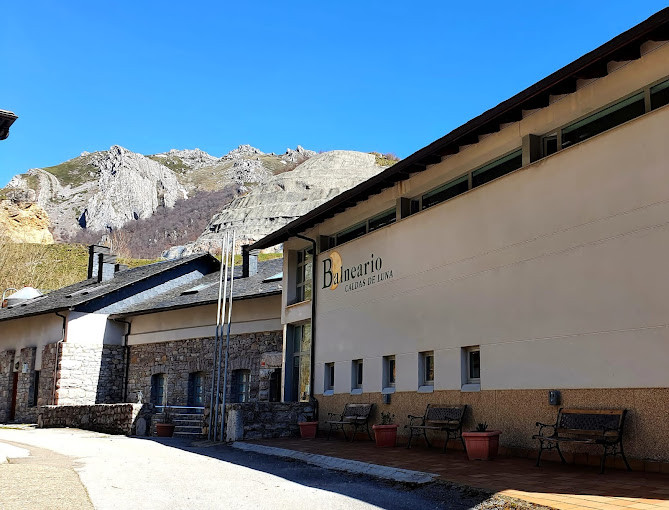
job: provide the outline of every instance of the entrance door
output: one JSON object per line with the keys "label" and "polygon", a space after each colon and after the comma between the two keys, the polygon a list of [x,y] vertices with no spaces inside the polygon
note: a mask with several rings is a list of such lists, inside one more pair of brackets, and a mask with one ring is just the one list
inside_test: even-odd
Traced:
{"label": "entrance door", "polygon": [[187,405],[191,407],[204,407],[204,392],[203,381],[204,377],[202,372],[194,372],[189,374],[188,395],[188,401]]}
{"label": "entrance door", "polygon": [[12,394],[10,412],[9,417],[9,421],[13,421],[15,418],[17,398],[18,381],[18,377],[19,373],[17,372],[13,372],[13,379]]}

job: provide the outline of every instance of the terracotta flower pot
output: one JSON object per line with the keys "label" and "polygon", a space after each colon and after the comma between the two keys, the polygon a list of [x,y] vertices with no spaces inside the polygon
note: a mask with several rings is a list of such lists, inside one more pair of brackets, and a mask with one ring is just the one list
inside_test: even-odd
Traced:
{"label": "terracotta flower pot", "polygon": [[174,432],[175,426],[174,424],[156,423],[156,432],[158,437],[172,437]]}
{"label": "terracotta flower pot", "polygon": [[496,430],[491,431],[479,432],[474,431],[470,432],[463,432],[462,435],[465,441],[467,453],[470,460],[491,460],[497,456],[499,445],[499,437],[502,431]]}
{"label": "terracotta flower pot", "polygon": [[390,424],[388,425],[373,425],[372,428],[374,432],[376,445],[378,447],[394,447],[396,443],[398,424]]}
{"label": "terracotta flower pot", "polygon": [[318,426],[319,421],[313,421],[311,422],[298,422],[300,429],[300,434],[302,438],[312,439],[316,437]]}

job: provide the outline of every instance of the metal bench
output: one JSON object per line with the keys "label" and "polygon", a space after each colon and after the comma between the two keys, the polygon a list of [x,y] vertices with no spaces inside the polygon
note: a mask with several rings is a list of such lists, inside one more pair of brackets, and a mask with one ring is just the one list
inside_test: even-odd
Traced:
{"label": "metal bench", "polygon": [[346,440],[348,440],[345,427],[351,427],[353,431],[350,441],[353,441],[358,428],[365,426],[370,440],[372,440],[371,433],[369,427],[369,419],[374,404],[368,403],[346,403],[344,410],[341,414],[333,413],[328,413],[329,420],[325,422],[329,424],[328,441],[333,430],[341,429]]}
{"label": "metal bench", "polygon": [[560,449],[560,443],[568,443],[590,445],[599,445],[603,447],[603,454],[601,460],[600,473],[604,473],[606,457],[610,456],[621,455],[627,469],[631,470],[624,453],[622,439],[624,422],[627,410],[623,409],[604,410],[600,409],[566,409],[560,408],[555,424],[535,423],[539,428],[538,434],[532,435],[533,439],[538,439],[540,447],[536,464],[539,467],[542,451],[556,449],[562,462],[567,463]]}
{"label": "metal bench", "polygon": [[445,453],[449,439],[460,439],[465,449],[466,449],[464,441],[462,437],[462,424],[467,405],[449,406],[428,404],[425,412],[423,416],[419,416],[409,415],[409,424],[404,426],[409,429],[409,437],[407,448],[410,448],[413,436],[422,434],[428,446],[432,446],[427,435],[427,430],[438,432],[445,432],[446,435],[443,450]]}

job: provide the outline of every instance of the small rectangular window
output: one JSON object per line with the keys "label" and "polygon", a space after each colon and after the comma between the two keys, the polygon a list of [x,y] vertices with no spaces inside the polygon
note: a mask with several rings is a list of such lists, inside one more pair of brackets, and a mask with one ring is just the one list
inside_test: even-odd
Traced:
{"label": "small rectangular window", "polygon": [[296,302],[300,302],[311,299],[312,293],[312,255],[310,249],[297,251],[296,289]]}
{"label": "small rectangular window", "polygon": [[434,386],[434,351],[427,351],[419,354],[420,360],[420,378],[421,386]]}
{"label": "small rectangular window", "polygon": [[422,196],[422,210],[426,209],[432,206],[450,199],[469,190],[468,176],[464,175],[449,182],[427,193]]}
{"label": "small rectangular window", "polygon": [[472,347],[467,350],[467,383],[473,384],[480,383],[480,347]]}
{"label": "small rectangular window", "polygon": [[336,245],[339,245],[359,237],[367,233],[367,222],[364,222],[353,226],[343,231],[336,234]]}
{"label": "small rectangular window", "polygon": [[669,80],[668,80],[661,83],[651,87],[650,92],[651,110],[653,110],[666,105],[669,104]]}
{"label": "small rectangular window", "polygon": [[383,361],[383,388],[395,388],[396,368],[396,361],[395,356],[384,356]]}
{"label": "small rectangular window", "polygon": [[557,134],[550,134],[552,135],[547,135],[543,137],[542,142],[542,157],[544,157],[556,153],[558,149]]}
{"label": "small rectangular window", "polygon": [[395,222],[397,214],[395,208],[394,208],[369,219],[369,226],[368,231],[371,232],[378,229],[391,224]]}
{"label": "small rectangular window", "polygon": [[362,389],[363,385],[363,360],[361,359],[359,360],[354,360],[352,363],[352,389]]}
{"label": "small rectangular window", "polygon": [[602,110],[568,126],[562,130],[562,149],[580,142],[639,116],[645,113],[644,93],[642,92]]}
{"label": "small rectangular window", "polygon": [[472,187],[476,187],[491,181],[522,167],[522,148],[510,154],[485,165],[472,172]]}
{"label": "small rectangular window", "polygon": [[40,375],[40,371],[35,369],[33,383],[33,388],[31,397],[31,407],[36,407],[38,404],[39,385]]}
{"label": "small rectangular window", "polygon": [[231,384],[232,388],[232,402],[237,403],[242,403],[250,401],[250,370],[239,369],[241,370],[234,370],[232,374],[232,379]]}
{"label": "small rectangular window", "polygon": [[334,363],[325,363],[324,386],[324,391],[334,391]]}

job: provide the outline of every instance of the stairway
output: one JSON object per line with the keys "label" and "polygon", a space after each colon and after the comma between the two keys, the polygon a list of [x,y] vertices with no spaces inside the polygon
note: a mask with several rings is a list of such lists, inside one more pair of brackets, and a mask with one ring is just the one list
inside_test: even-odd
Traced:
{"label": "stairway", "polygon": [[[172,409],[171,414],[172,423],[176,426],[173,437],[178,437],[195,439],[199,439],[203,437],[203,420],[204,416],[202,411],[196,412],[181,412],[177,409]],[[153,435],[156,435],[155,424],[164,422],[164,412],[154,414],[153,427]]]}

